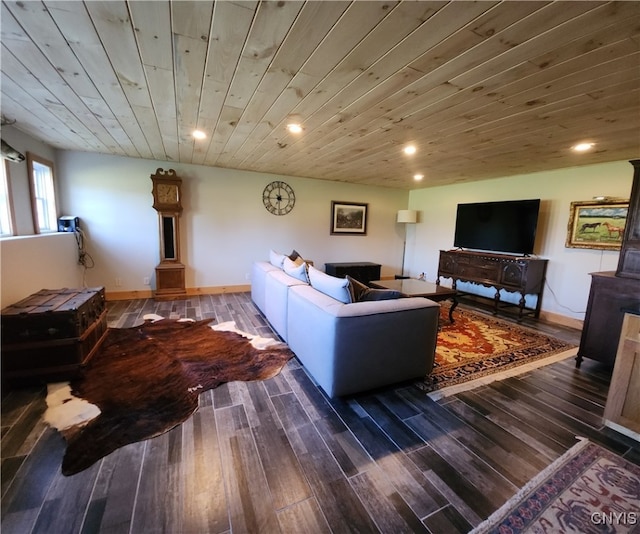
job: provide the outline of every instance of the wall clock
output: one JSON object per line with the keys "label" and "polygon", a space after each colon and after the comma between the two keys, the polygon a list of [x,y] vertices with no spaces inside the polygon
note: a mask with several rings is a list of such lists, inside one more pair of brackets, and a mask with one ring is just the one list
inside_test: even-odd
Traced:
{"label": "wall clock", "polygon": [[286,215],[292,210],[295,204],[295,195],[293,189],[286,183],[282,181],[273,181],[266,186],[263,192],[263,202],[266,209],[273,214],[278,215]]}

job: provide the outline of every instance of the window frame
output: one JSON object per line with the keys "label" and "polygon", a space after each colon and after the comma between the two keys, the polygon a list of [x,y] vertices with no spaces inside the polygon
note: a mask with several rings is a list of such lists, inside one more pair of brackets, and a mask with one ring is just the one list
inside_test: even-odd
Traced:
{"label": "window frame", "polygon": [[0,184],[0,186],[5,188],[7,207],[8,227],[9,233],[0,233],[0,238],[11,237],[16,235],[16,226],[14,206],[11,183],[11,177],[9,165],[9,161],[5,158],[2,158],[2,166],[4,170],[4,184]]}
{"label": "window frame", "polygon": [[[37,155],[27,151],[26,153],[28,177],[29,177],[29,185],[34,234],[48,234],[57,232],[58,207],[54,163]],[[33,164],[35,163],[49,167],[51,175],[53,194],[53,199],[55,215],[55,223],[52,229],[41,231],[38,215],[38,208],[36,196],[36,188]]]}

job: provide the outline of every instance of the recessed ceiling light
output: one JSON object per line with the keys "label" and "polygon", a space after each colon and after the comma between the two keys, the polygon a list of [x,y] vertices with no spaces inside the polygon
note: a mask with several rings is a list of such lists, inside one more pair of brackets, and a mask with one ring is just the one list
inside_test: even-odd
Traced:
{"label": "recessed ceiling light", "polygon": [[415,174],[413,177],[415,181],[421,181],[424,177],[424,175],[422,174]]}
{"label": "recessed ceiling light", "polygon": [[572,148],[573,151],[578,152],[585,152],[591,149],[595,146],[595,143],[589,142],[584,142],[574,145]]}
{"label": "recessed ceiling light", "polygon": [[410,155],[415,154],[417,149],[416,148],[414,145],[407,145],[403,150],[405,154]]}
{"label": "recessed ceiling light", "polygon": [[192,136],[196,139],[201,140],[206,138],[207,137],[205,133],[203,131],[199,130],[195,130],[192,132]]}
{"label": "recessed ceiling light", "polygon": [[296,123],[291,123],[287,125],[287,130],[291,133],[297,134],[302,133],[303,129],[301,125]]}

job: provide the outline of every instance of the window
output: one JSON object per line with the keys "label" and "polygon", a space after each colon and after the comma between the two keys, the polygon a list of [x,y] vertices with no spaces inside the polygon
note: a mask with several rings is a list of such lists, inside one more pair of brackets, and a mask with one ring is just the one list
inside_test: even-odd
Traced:
{"label": "window", "polygon": [[7,160],[2,159],[0,163],[0,237],[4,237],[13,235],[13,226],[12,207],[10,197],[9,175],[7,166],[8,164]]}
{"label": "window", "polygon": [[53,165],[52,163],[27,152],[27,160],[31,191],[35,233],[45,233],[57,231],[57,212],[55,195]]}

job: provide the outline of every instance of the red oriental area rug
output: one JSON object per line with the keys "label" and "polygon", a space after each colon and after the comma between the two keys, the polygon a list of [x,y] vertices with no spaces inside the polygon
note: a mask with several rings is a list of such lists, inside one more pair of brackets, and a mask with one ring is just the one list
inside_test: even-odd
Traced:
{"label": "red oriental area rug", "polygon": [[497,380],[520,374],[534,368],[573,356],[577,353],[577,348],[573,345],[514,323],[470,310],[458,308],[454,314],[455,323],[451,324],[448,318],[448,308],[443,306],[441,310],[440,329],[437,342],[434,371],[417,385],[435,399]]}
{"label": "red oriental area rug", "polygon": [[533,479],[489,518],[473,530],[472,534],[552,533],[556,534],[583,533],[630,533],[640,531],[640,467],[609,451],[584,439],[576,445]]}

